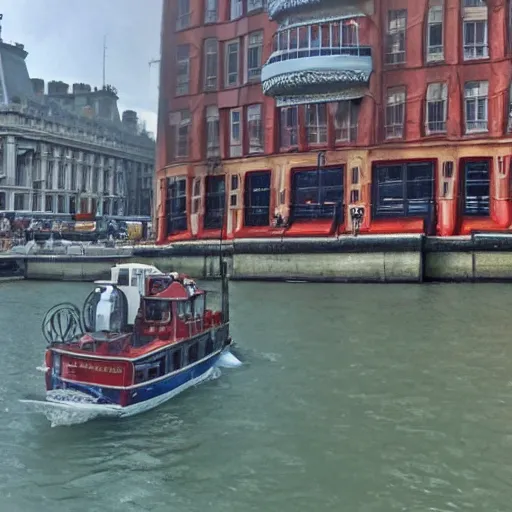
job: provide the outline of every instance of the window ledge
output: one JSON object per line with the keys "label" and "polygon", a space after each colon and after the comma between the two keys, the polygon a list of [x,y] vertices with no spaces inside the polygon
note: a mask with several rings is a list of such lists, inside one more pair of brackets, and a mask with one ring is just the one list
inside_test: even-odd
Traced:
{"label": "window ledge", "polygon": [[470,129],[472,130],[467,130],[465,131],[465,135],[472,135],[479,134],[488,133],[488,129]]}
{"label": "window ledge", "polygon": [[490,60],[490,56],[488,55],[486,56],[467,57],[465,57],[463,58],[463,62],[481,61],[486,60]]}

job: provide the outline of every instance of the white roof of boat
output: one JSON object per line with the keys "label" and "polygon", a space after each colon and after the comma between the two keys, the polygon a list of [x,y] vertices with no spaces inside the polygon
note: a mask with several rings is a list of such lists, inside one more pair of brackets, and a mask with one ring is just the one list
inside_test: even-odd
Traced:
{"label": "white roof of boat", "polygon": [[115,268],[120,268],[118,269],[125,268],[129,268],[127,269],[134,268],[153,269],[157,268],[155,267],[156,266],[139,263],[125,263],[121,264],[116,264]]}

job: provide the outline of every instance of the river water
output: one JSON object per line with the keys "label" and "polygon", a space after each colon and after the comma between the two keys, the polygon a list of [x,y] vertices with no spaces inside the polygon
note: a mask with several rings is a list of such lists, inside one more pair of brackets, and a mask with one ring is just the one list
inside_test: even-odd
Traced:
{"label": "river water", "polygon": [[104,512],[109,511],[235,512],[258,511],[280,512],[509,511],[512,494],[512,287],[508,285],[346,285],[231,283],[232,330],[244,367],[222,370],[220,377],[188,391],[152,412],[124,420],[101,419],[78,425],[52,427],[45,417],[17,400],[43,392],[43,374],[35,369],[42,364],[44,347],[40,326],[45,311],[62,299],[80,303],[91,288],[88,284],[20,282],[0,285],[0,512]]}

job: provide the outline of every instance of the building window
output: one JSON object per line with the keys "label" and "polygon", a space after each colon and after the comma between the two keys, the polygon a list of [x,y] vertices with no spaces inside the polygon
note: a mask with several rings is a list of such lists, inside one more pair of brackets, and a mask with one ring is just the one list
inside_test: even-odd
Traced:
{"label": "building window", "polygon": [[7,209],[6,206],[6,193],[4,192],[0,192],[0,210],[4,210]]}
{"label": "building window", "polygon": [[188,44],[183,45],[177,45],[177,67],[176,90],[176,96],[189,94],[190,70],[190,65],[189,52],[190,48]]}
{"label": "building window", "polygon": [[404,164],[376,165],[373,171],[373,212],[375,217],[418,216],[428,216],[434,207],[434,164],[430,161]]}
{"label": "building window", "polygon": [[258,31],[248,35],[247,56],[247,77],[248,81],[259,80],[261,75],[263,40],[263,31]]}
{"label": "building window", "polygon": [[171,114],[171,123],[174,128],[174,155],[175,159],[187,157],[189,152],[189,133],[191,122],[190,112],[188,110],[184,110]]}
{"label": "building window", "polygon": [[280,122],[280,148],[290,148],[298,145],[298,106],[281,107],[279,116]]}
{"label": "building window", "polygon": [[205,24],[214,23],[218,22],[218,0],[205,0],[205,15],[204,20]]}
{"label": "building window", "polygon": [[347,100],[345,101],[339,101],[336,105],[336,109],[334,118],[335,132],[335,138],[336,142],[351,142],[357,140],[357,132],[358,118],[360,106],[360,102],[352,100]]}
{"label": "building window", "polygon": [[182,30],[189,27],[190,23],[190,0],[176,0],[178,4],[178,10],[176,22],[176,30]]}
{"label": "building window", "polygon": [[230,0],[230,20],[234,20],[243,16],[243,0]]}
{"label": "building window", "polygon": [[244,216],[244,225],[249,227],[262,226],[268,226],[270,221],[270,204],[271,182],[271,171],[258,171],[256,172],[248,172],[245,176],[244,207],[245,205]]}
{"label": "building window", "polygon": [[208,91],[209,90],[217,90],[218,60],[218,42],[216,38],[205,39],[204,49],[205,57],[205,80],[204,89]]}
{"label": "building window", "polygon": [[53,173],[52,164],[50,163],[47,167],[46,177],[46,181],[45,186],[47,190],[52,190],[53,188]]}
{"label": "building window", "polygon": [[[53,196],[47,195],[45,197],[45,211],[48,212],[52,212],[53,210]],[[86,211],[86,209],[85,209],[81,211]]]}
{"label": "building window", "polygon": [[470,161],[464,163],[464,214],[474,216],[488,216],[490,212],[489,206],[490,190],[490,163],[487,159],[483,161]]}
{"label": "building window", "polygon": [[18,158],[16,162],[15,181],[15,186],[22,187],[28,186],[27,185],[27,175],[26,170],[25,163],[23,158]]}
{"label": "building window", "polygon": [[444,58],[443,43],[443,4],[442,0],[430,0],[429,4],[427,32],[427,62],[431,62],[442,61]]}
{"label": "building window", "polygon": [[405,111],[406,93],[404,88],[394,88],[388,90],[386,106],[386,116],[385,135],[386,139],[398,138],[402,138],[404,134],[404,125]]}
{"label": "building window", "polygon": [[99,184],[99,168],[94,168],[93,171],[92,191],[93,193],[97,193],[98,192]]}
{"label": "building window", "polygon": [[247,12],[248,14],[258,10],[263,9],[264,5],[264,0],[247,0]]}
{"label": "building window", "polygon": [[230,157],[238,157],[242,156],[242,135],[241,114],[241,110],[235,109],[230,111],[229,115],[230,123]]}
{"label": "building window", "polygon": [[442,133],[446,132],[447,106],[448,99],[446,83],[430,83],[427,88],[426,111],[426,133]]}
{"label": "building window", "polygon": [[469,82],[465,84],[465,122],[466,126],[465,131],[467,133],[478,132],[486,132],[488,128],[488,81],[481,81],[479,82]]}
{"label": "building window", "polygon": [[249,153],[251,154],[263,152],[263,140],[262,117],[262,111],[261,104],[254,105],[250,105],[247,109],[247,121],[249,141]]}
{"label": "building window", "polygon": [[65,196],[61,195],[58,195],[57,198],[57,213],[65,213]]}
{"label": "building window", "polygon": [[41,193],[34,193],[33,200],[32,211],[42,211],[42,197]]}
{"label": "building window", "polygon": [[480,59],[488,57],[488,29],[487,20],[469,21],[465,20],[463,24],[464,50],[464,60]]}
{"label": "building window", "polygon": [[225,67],[226,71],[225,80],[225,86],[227,87],[234,86],[238,85],[239,79],[239,41],[235,40],[226,43]]}
{"label": "building window", "polygon": [[72,191],[76,191],[77,189],[77,169],[76,164],[72,164],[71,167],[70,187],[70,188]]}
{"label": "building window", "polygon": [[325,169],[298,171],[293,171],[292,178],[292,214],[293,220],[334,219],[341,220],[343,199],[343,169]]}
{"label": "building window", "polygon": [[405,63],[406,57],[406,36],[407,14],[407,10],[404,9],[400,10],[392,10],[388,11],[388,20],[385,63],[389,64],[400,64]]}
{"label": "building window", "polygon": [[316,104],[311,104],[305,105],[306,129],[308,144],[323,144],[327,142],[327,104],[323,103]]}
{"label": "building window", "polygon": [[15,193],[14,196],[14,210],[19,211],[24,210],[26,209],[25,202],[26,195],[22,193]]}
{"label": "building window", "polygon": [[222,229],[225,210],[225,176],[206,176],[206,196],[204,222],[204,229]]}
{"label": "building window", "polygon": [[209,106],[206,110],[206,117],[207,139],[207,152],[206,150],[207,157],[214,157],[220,155],[220,128],[219,111],[217,106]]}
{"label": "building window", "polygon": [[105,170],[103,174],[103,189],[105,194],[109,195],[110,193],[111,184],[110,183],[110,172],[107,170]]}
{"label": "building window", "polygon": [[172,177],[167,179],[166,213],[167,219],[167,235],[172,235],[176,233],[186,231],[187,229],[187,214],[186,187],[187,181],[185,177]]}

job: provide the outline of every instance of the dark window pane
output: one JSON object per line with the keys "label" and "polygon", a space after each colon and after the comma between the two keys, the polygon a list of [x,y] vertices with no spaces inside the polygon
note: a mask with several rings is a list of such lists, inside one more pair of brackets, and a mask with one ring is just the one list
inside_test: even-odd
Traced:
{"label": "dark window pane", "polygon": [[340,221],[343,211],[343,169],[319,169],[321,170],[300,171],[293,174],[292,182],[293,194],[292,215],[295,220],[302,219],[316,219],[323,218],[328,219],[337,217]]}
{"label": "dark window pane", "polygon": [[245,209],[244,222],[246,226],[269,226],[271,171],[263,172],[251,172],[246,175],[245,184]]}
{"label": "dark window pane", "polygon": [[466,215],[485,216],[489,215],[490,178],[488,160],[480,162],[466,162],[464,166],[465,190],[464,212]]}
{"label": "dark window pane", "polygon": [[205,205],[204,228],[207,229],[221,229],[223,224],[225,205],[225,176],[210,176],[206,178],[206,198]]}

